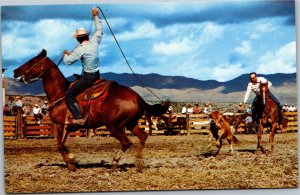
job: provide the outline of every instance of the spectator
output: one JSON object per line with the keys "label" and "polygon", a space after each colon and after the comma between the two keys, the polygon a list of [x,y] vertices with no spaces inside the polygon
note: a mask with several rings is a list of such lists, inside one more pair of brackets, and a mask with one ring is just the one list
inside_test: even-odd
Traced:
{"label": "spectator", "polygon": [[199,104],[195,104],[195,107],[193,109],[193,114],[200,114],[200,109]]}
{"label": "spectator", "polygon": [[289,112],[296,112],[297,110],[296,106],[295,105],[291,105],[289,108]]}
{"label": "spectator", "polygon": [[187,114],[187,110],[186,105],[183,105],[181,113],[183,114]]}
{"label": "spectator", "polygon": [[239,103],[238,107],[237,108],[237,113],[244,113],[244,108],[242,103]]}
{"label": "spectator", "polygon": [[194,113],[193,112],[193,108],[192,105],[188,105],[187,113],[190,114]]}
{"label": "spectator", "polygon": [[43,115],[42,117],[40,106],[39,108],[38,104],[35,104],[34,108],[33,109],[33,113],[35,118],[36,124],[41,124],[41,122],[43,118]]}
{"label": "spectator", "polygon": [[209,114],[210,114],[212,110],[212,106],[211,102],[208,102],[208,110]]}
{"label": "spectator", "polygon": [[15,106],[18,108],[22,108],[23,107],[23,103],[21,97],[20,96],[16,96],[16,101]]}
{"label": "spectator", "polygon": [[246,111],[247,113],[251,113],[252,111],[252,104],[251,104],[247,107]]}
{"label": "spectator", "polygon": [[42,108],[41,111],[43,115],[48,115],[49,105],[48,107],[48,102],[49,101],[45,100],[43,106],[42,104]]}
{"label": "spectator", "polygon": [[9,116],[10,113],[8,112],[8,108],[7,104],[4,104],[3,107],[3,115],[5,116]]}
{"label": "spectator", "polygon": [[23,109],[22,107],[23,113],[23,117],[26,117],[27,115],[31,115],[31,111],[33,110],[32,107],[33,106],[29,104],[25,105],[27,104],[23,105]]}
{"label": "spectator", "polygon": [[209,103],[206,103],[204,109],[203,113],[209,115],[210,114],[212,109],[210,101]]}
{"label": "spectator", "polygon": [[289,110],[289,108],[286,102],[282,108],[283,113],[284,112],[288,112]]}
{"label": "spectator", "polygon": [[11,113],[9,115],[13,116],[14,115],[13,110],[16,105],[14,104],[17,102],[15,102],[13,97],[9,96],[7,106],[8,113]]}
{"label": "spectator", "polygon": [[253,127],[252,118],[252,114],[248,114],[246,118],[245,119],[246,134],[254,133],[253,132]]}

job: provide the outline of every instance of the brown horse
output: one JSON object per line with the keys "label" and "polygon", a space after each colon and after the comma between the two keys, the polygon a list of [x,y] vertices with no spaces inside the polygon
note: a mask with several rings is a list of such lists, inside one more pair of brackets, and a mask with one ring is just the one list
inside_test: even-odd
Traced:
{"label": "brown horse", "polygon": [[[278,123],[279,119],[279,115],[278,110],[279,109],[272,99],[269,96],[269,94],[268,83],[260,83],[260,93],[257,99],[254,104],[254,108],[253,112],[255,113],[254,122],[257,129],[257,134],[258,140],[257,149],[261,149],[262,153],[266,153],[266,152],[261,143],[261,139],[264,126],[265,127],[270,127],[270,132],[269,143],[271,148],[271,152],[273,151],[274,147],[274,138],[276,131],[276,130],[279,126]],[[287,122],[284,117],[283,121],[282,126],[286,128]]]}
{"label": "brown horse", "polygon": [[218,150],[215,156],[218,154],[221,148],[223,143],[223,139],[227,139],[227,140],[230,145],[231,152],[233,155],[233,144],[234,144],[238,143],[238,139],[232,134],[231,130],[230,125],[221,114],[219,111],[215,111],[211,112],[212,122],[211,120],[210,126],[211,136],[209,140],[209,144],[208,144],[207,148],[210,148],[211,144],[211,141],[213,137],[216,139],[216,145],[218,148]]}
{"label": "brown horse", "polygon": [[[112,166],[113,168],[117,167],[118,162],[127,149],[133,144],[128,138],[125,133],[125,127],[140,139],[140,145],[136,157],[138,168],[142,168],[142,152],[148,135],[146,132],[141,130],[138,125],[138,120],[144,112],[148,115],[159,116],[165,113],[169,106],[169,100],[162,105],[160,104],[151,105],[147,104],[138,94],[131,89],[113,82],[108,89],[108,97],[104,100],[91,103],[90,108],[88,111],[89,115],[85,128],[96,128],[105,125],[113,137],[115,137],[121,143],[121,148],[116,154],[113,159]],[[66,135],[64,137],[65,121],[67,110],[65,99],[65,92],[68,87],[68,82],[54,62],[46,56],[47,54],[46,50],[42,50],[40,54],[30,60],[15,70],[14,71],[14,77],[16,78],[21,77],[21,80],[27,83],[41,78],[43,83],[44,89],[50,105],[49,111],[49,115],[54,124],[53,132],[57,140],[58,148],[69,170],[74,171],[76,166],[73,160],[74,156],[70,154],[66,146],[65,147]]]}
{"label": "brown horse", "polygon": [[247,113],[234,113],[234,114],[230,116],[231,115],[223,115],[223,116],[228,123],[232,126],[233,126],[235,130],[235,134],[239,133],[238,132],[238,129],[240,125],[244,123],[246,116],[247,118]]}

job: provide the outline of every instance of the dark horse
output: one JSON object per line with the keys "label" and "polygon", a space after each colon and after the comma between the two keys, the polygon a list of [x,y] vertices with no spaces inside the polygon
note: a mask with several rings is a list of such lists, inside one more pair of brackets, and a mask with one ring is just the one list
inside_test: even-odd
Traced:
{"label": "dark horse", "polygon": [[164,126],[168,131],[168,135],[172,135],[174,133],[174,129],[177,128],[178,128],[180,132],[182,129],[186,129],[187,124],[186,123],[186,117],[181,116],[177,116],[172,114],[166,115],[168,114],[165,114],[158,118],[158,121],[163,121],[165,125]]}
{"label": "dark horse", "polygon": [[244,123],[246,116],[247,118],[247,113],[236,113],[231,116],[223,115],[224,119],[232,126],[233,126],[235,130],[235,134],[239,133],[238,132],[238,129],[240,125]]}
{"label": "dark horse", "polygon": [[[133,144],[128,138],[125,133],[125,127],[140,139],[140,145],[138,149],[136,157],[138,168],[142,168],[142,153],[148,134],[139,128],[138,123],[139,118],[145,113],[148,115],[159,116],[165,113],[170,105],[168,101],[162,104],[149,105],[135,92],[131,89],[113,82],[108,89],[108,95],[105,100],[92,103],[88,112],[90,117],[87,119],[86,128],[91,129],[105,125],[113,137],[120,141],[121,148],[116,154],[113,159],[112,166],[113,168],[117,167],[118,162],[127,149]],[[20,77],[26,83],[42,78],[42,80],[46,95],[49,101],[49,115],[54,124],[53,132],[57,140],[58,148],[69,170],[74,172],[75,168],[75,164],[73,160],[73,155],[69,153],[67,147],[65,146],[66,136],[64,136],[65,120],[67,109],[65,99],[65,92],[68,87],[68,82],[54,62],[46,56],[47,54],[46,50],[42,50],[40,54],[30,60],[15,70],[14,71],[14,77],[16,78]]]}
{"label": "dark horse", "polygon": [[[263,130],[264,127],[268,127],[270,128],[270,132],[269,143],[271,148],[271,152],[273,151],[274,147],[274,138],[276,131],[277,127],[279,127],[278,123],[279,119],[279,115],[278,110],[279,109],[272,99],[269,97],[269,93],[268,84],[266,83],[267,84],[260,83],[260,93],[257,97],[253,104],[253,106],[252,117],[254,121],[255,127],[257,130],[257,135],[258,139],[257,150],[260,149],[264,153],[266,152],[261,143],[261,139]],[[282,125],[282,126],[286,128],[287,122],[284,118]]]}

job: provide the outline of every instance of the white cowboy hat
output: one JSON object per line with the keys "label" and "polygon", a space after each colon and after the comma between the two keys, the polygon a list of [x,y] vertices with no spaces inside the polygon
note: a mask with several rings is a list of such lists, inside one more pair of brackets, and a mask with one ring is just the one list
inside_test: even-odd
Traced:
{"label": "white cowboy hat", "polygon": [[72,36],[74,38],[76,38],[82,36],[89,35],[89,32],[84,28],[80,28],[76,29],[75,35],[74,33]]}
{"label": "white cowboy hat", "polygon": [[38,104],[35,104],[35,107],[38,107]]}

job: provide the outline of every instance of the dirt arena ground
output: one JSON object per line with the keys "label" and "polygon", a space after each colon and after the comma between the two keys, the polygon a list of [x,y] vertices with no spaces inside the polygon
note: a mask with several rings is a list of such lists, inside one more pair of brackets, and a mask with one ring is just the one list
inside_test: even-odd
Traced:
{"label": "dirt arena ground", "polygon": [[[60,154],[58,153],[54,139],[22,140],[4,140],[4,169],[5,189],[6,193],[39,193],[62,192],[91,192],[114,191],[176,190],[205,189],[288,188],[298,188],[298,136],[295,132],[288,134],[276,134],[275,139],[275,150],[273,154],[254,153],[257,141],[256,135],[237,135],[240,142],[235,148],[235,154],[231,156],[228,143],[223,146],[218,157],[210,156],[214,149],[206,150],[208,135],[174,136],[149,136],[144,152],[145,167],[142,173],[136,172],[134,155],[138,142],[137,137],[129,137],[134,143],[132,148],[128,150],[119,163],[119,168],[111,172],[110,165],[112,158],[119,147],[119,143],[113,137],[69,138],[67,143],[78,164],[77,172],[68,172]],[[267,145],[268,135],[263,134],[263,144],[269,149]]]}

